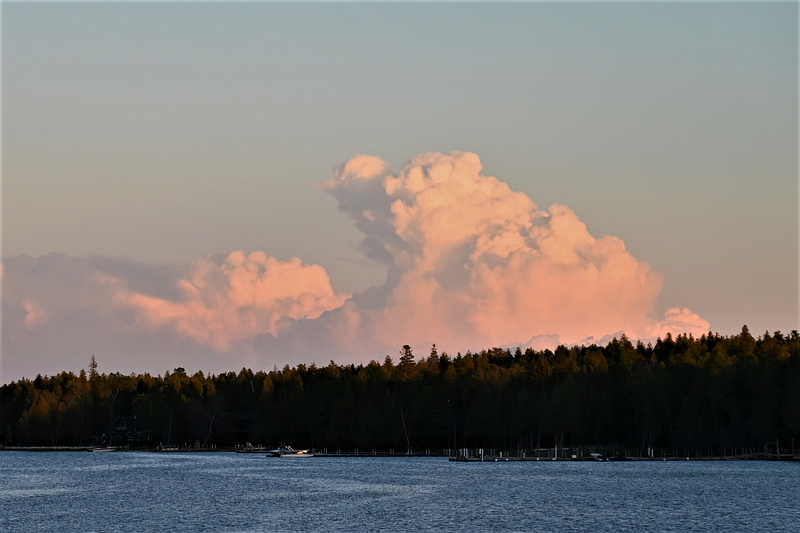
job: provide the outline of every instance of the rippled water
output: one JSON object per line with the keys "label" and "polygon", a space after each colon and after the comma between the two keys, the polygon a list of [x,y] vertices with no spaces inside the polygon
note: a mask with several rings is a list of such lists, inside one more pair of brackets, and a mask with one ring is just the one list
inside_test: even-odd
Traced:
{"label": "rippled water", "polygon": [[800,531],[800,464],[764,462],[649,462],[603,463],[581,462],[453,463],[441,458],[267,458],[260,454],[208,453],[166,454],[144,453],[46,453],[0,452],[0,532],[73,531],[265,532],[270,531],[574,531],[599,532],[686,531],[775,532]]}

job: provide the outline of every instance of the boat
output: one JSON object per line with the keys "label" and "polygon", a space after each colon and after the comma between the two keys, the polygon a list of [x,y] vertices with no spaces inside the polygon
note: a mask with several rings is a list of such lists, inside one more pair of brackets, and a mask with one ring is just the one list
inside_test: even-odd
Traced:
{"label": "boat", "polygon": [[237,444],[235,448],[235,453],[262,453],[267,451],[265,447],[260,445],[255,446],[249,442],[245,442],[245,444],[241,445]]}
{"label": "boat", "polygon": [[609,460],[609,458],[603,454],[594,452],[589,454],[589,455],[590,456],[585,459],[592,461],[599,461],[603,462]]}
{"label": "boat", "polygon": [[298,458],[313,457],[313,454],[308,451],[310,450],[294,450],[291,446],[281,446],[275,449],[267,451],[267,457],[283,457]]}
{"label": "boat", "polygon": [[94,446],[88,448],[87,451],[92,452],[111,452],[116,451],[116,447],[104,446]]}

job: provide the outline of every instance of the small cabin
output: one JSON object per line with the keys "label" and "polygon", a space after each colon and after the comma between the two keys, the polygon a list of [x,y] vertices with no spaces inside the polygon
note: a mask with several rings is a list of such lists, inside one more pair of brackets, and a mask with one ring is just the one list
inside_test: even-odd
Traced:
{"label": "small cabin", "polygon": [[115,422],[111,427],[99,429],[95,434],[94,441],[97,444],[120,445],[130,443],[140,442],[147,439],[148,441],[143,421],[135,415],[121,415],[116,418]]}

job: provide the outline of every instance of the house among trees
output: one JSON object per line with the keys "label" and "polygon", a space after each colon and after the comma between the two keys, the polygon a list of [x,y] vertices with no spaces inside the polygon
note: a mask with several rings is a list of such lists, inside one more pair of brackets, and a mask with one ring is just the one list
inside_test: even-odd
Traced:
{"label": "house among trees", "polygon": [[116,418],[114,425],[110,428],[101,428],[95,432],[94,440],[96,444],[118,445],[131,444],[141,444],[145,443],[149,440],[149,436],[148,432],[144,431],[144,423],[135,415],[121,415]]}
{"label": "house among trees", "polygon": [[219,431],[227,436],[230,441],[238,443],[245,442],[252,437],[252,432],[255,421],[255,414],[252,412],[224,412],[220,414],[220,426]]}

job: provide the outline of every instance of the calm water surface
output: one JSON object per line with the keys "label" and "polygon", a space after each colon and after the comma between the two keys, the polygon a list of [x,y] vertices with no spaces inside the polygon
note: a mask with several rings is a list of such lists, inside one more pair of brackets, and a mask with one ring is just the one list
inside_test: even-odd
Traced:
{"label": "calm water surface", "polygon": [[800,463],[748,462],[656,462],[594,463],[588,462],[452,463],[440,458],[267,458],[260,454],[204,453],[187,454],[58,452],[54,453],[1,452],[0,457],[0,532],[132,532],[413,531],[539,531],[624,532],[663,531],[800,532]]}

